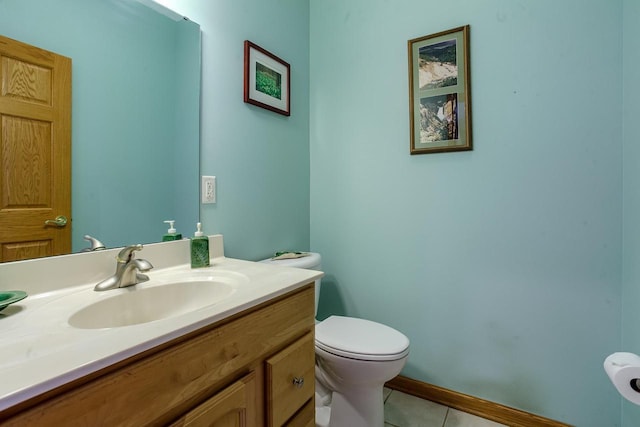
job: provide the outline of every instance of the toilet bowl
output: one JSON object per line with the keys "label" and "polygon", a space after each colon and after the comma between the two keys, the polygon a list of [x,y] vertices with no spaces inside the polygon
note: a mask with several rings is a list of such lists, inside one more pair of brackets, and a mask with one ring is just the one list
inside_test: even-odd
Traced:
{"label": "toilet bowl", "polygon": [[[331,316],[315,325],[316,378],[316,427],[383,427],[384,419],[383,387],[385,382],[397,376],[405,365],[409,352],[409,340],[405,335],[390,327],[370,320],[340,316]],[[270,259],[261,261],[284,266],[319,270],[321,265],[321,256],[315,252],[306,257],[276,261]],[[320,280],[315,282],[316,298],[316,314],[319,297]]]}
{"label": "toilet bowl", "polygon": [[[398,375],[405,364],[409,354],[409,339],[394,329],[382,324],[363,319],[338,316],[331,316],[316,325],[315,334],[316,372],[316,382],[331,391],[329,426],[334,427],[382,427],[384,423],[383,406],[383,384]],[[318,425],[324,427],[322,420]]]}

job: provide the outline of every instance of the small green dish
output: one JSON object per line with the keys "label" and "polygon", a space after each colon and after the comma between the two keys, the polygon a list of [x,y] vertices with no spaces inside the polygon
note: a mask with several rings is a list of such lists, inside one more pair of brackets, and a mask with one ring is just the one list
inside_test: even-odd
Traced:
{"label": "small green dish", "polygon": [[5,291],[0,293],[0,311],[7,307],[9,305],[19,301],[27,297],[27,293],[23,291]]}

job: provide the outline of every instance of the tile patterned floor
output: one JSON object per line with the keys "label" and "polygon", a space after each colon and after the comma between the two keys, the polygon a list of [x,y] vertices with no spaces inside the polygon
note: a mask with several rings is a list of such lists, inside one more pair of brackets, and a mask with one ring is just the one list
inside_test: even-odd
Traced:
{"label": "tile patterned floor", "polygon": [[409,395],[398,391],[394,391],[385,388],[385,427],[507,427],[507,426],[460,411]]}

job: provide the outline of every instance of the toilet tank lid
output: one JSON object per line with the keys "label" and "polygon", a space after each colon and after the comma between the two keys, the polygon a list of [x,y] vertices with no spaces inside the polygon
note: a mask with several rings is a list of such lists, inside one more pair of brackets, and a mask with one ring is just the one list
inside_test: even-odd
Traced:
{"label": "toilet tank lid", "polygon": [[338,316],[331,316],[315,326],[315,344],[328,351],[336,350],[340,353],[350,353],[357,359],[356,355],[387,356],[407,354],[409,346],[409,339],[402,333],[386,325],[363,319]]}
{"label": "toilet tank lid", "polygon": [[309,255],[304,257],[289,259],[274,260],[270,258],[260,261],[262,263],[269,263],[273,265],[277,265],[282,266],[299,268],[306,269],[314,269],[318,268],[321,264],[321,255],[318,253],[308,252]]}

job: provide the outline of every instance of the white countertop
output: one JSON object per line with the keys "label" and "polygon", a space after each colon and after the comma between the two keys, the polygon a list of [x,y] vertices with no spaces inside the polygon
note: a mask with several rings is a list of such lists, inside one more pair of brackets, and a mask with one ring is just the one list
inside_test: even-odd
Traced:
{"label": "white countertop", "polygon": [[[86,266],[95,260],[102,265],[112,264],[108,273],[101,271],[100,279],[107,278],[115,267],[114,254],[95,254],[94,259],[84,255],[60,257],[59,263],[51,268],[51,259],[39,263],[35,260],[27,262],[16,270],[16,266],[7,267],[2,283],[8,275],[14,284],[0,283],[3,290],[26,290],[30,296],[4,309],[0,315],[0,411],[156,346],[301,287],[321,277],[323,272],[283,267],[216,256],[209,268],[191,269],[184,252],[188,247],[188,241],[169,244],[159,244],[152,250],[141,250],[138,257],[148,260],[157,267],[147,273],[151,280],[131,287],[100,292],[93,291],[96,273]],[[80,329],[69,325],[68,320],[71,315],[85,306],[122,293],[153,286],[163,282],[174,281],[186,276],[232,278],[233,292],[221,301],[181,315],[134,325],[102,329]],[[24,286],[16,282],[21,270],[24,275],[34,274]],[[68,280],[73,286],[61,286],[59,274],[74,278]],[[80,260],[84,265],[71,272],[61,273]],[[221,255],[222,249],[212,249],[212,256]],[[166,250],[178,252],[179,256],[172,257]],[[211,240],[213,245],[222,245],[222,238],[218,241]],[[32,269],[41,269],[39,279]],[[49,274],[52,280],[43,280],[43,275]],[[81,270],[90,271],[90,279]],[[49,287],[42,282],[52,283]],[[170,259],[181,263],[176,265]],[[0,265],[0,278],[3,272]]]}

